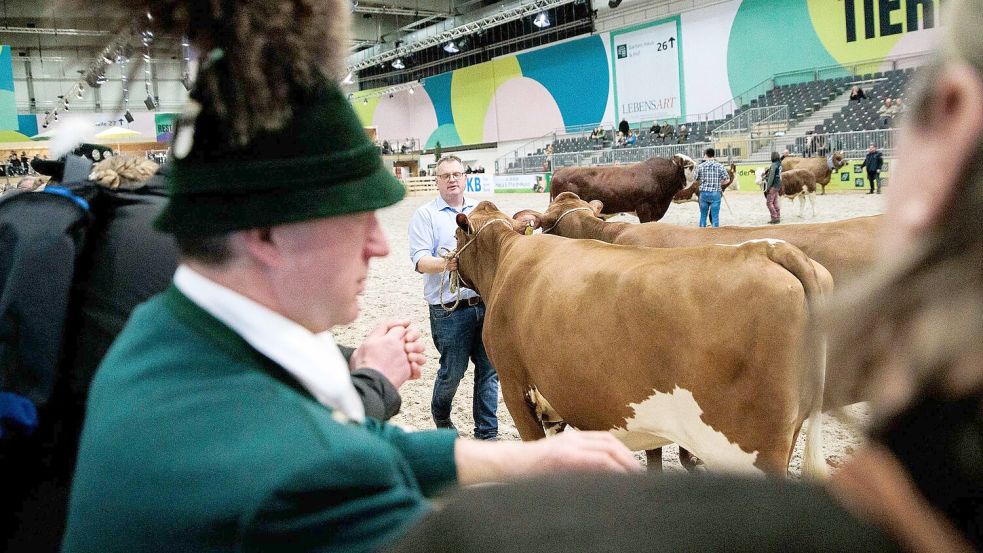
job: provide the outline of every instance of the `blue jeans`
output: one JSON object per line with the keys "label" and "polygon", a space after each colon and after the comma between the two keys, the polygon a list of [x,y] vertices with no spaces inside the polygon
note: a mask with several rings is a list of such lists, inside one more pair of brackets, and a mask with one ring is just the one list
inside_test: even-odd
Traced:
{"label": "blue jeans", "polygon": [[719,212],[721,200],[721,192],[701,192],[699,198],[700,216],[699,227],[706,227],[708,211],[712,220],[712,227],[719,227]]}
{"label": "blue jeans", "polygon": [[488,358],[481,338],[485,309],[484,303],[474,306],[460,306],[449,314],[439,305],[430,305],[430,317],[432,336],[440,357],[440,364],[434,386],[431,407],[432,416],[437,426],[449,424],[453,397],[467,368],[469,358],[474,362],[475,368],[473,404],[473,415],[475,423],[474,436],[479,439],[489,439],[497,437],[498,430],[497,411],[499,383],[497,373]]}

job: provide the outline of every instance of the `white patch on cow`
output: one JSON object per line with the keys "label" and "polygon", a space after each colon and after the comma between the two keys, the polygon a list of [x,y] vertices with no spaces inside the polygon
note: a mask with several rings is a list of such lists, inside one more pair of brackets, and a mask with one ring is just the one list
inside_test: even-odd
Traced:
{"label": "white patch on cow", "polygon": [[753,239],[749,240],[736,244],[716,244],[714,245],[721,246],[740,247],[747,244],[762,243],[767,243],[772,246],[775,246],[779,244],[785,243],[786,241],[780,239],[764,238],[762,239]]}
{"label": "white patch on cow", "polygon": [[755,181],[763,190],[766,186],[764,178],[765,174],[767,170],[766,168],[759,168],[754,170],[755,176]]}
{"label": "white patch on cow", "polygon": [[674,443],[678,443],[702,459],[709,470],[762,474],[761,470],[753,465],[759,454],[745,452],[740,446],[730,441],[727,436],[703,422],[701,418],[703,412],[690,391],[677,386],[671,393],[656,392],[641,403],[628,405],[634,410],[635,415],[626,421],[625,427],[612,429],[611,433],[632,450],[648,450]]}

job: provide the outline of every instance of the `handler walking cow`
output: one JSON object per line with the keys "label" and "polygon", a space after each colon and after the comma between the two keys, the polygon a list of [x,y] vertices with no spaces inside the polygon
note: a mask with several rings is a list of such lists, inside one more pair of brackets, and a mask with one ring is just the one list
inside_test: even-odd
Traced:
{"label": "handler walking cow", "polygon": [[[522,228],[488,202],[482,202],[469,214],[456,216],[460,276],[484,297],[487,307],[484,330],[485,346],[500,375],[503,396],[524,441],[545,436],[539,413],[581,429],[610,430],[632,449],[648,450],[675,442],[697,453],[711,469],[762,472],[784,475],[802,422],[809,417],[805,471],[816,475],[824,470],[821,443],[821,408],[824,371],[821,347],[816,343],[805,361],[798,356],[811,306],[832,285],[828,273],[795,248],[781,241],[757,241],[736,247],[722,246],[668,250],[616,246],[593,241],[569,240],[549,235],[521,236]],[[748,306],[747,297],[753,294],[755,302]],[[700,343],[700,348],[679,346]]]}
{"label": "handler walking cow", "polygon": [[694,160],[682,154],[676,154],[670,159],[654,157],[642,162],[627,166],[603,167],[572,167],[557,169],[551,180],[551,200],[563,192],[572,192],[588,201],[598,200],[604,203],[606,215],[624,212],[635,212],[641,222],[656,221],[664,216],[675,194],[694,181]]}

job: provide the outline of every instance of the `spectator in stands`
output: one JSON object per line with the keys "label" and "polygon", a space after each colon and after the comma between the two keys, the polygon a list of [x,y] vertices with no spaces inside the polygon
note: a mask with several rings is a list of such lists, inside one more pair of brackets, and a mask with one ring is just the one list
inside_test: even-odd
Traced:
{"label": "spectator in stands", "polygon": [[621,147],[625,146],[626,140],[625,133],[619,130],[617,134],[614,146],[617,147]]}
{"label": "spectator in stands", "polygon": [[384,140],[381,147],[383,155],[389,155],[393,153],[393,151],[391,145],[388,141],[389,140]]}
{"label": "spectator in stands", "polygon": [[883,129],[889,128],[892,124],[893,118],[897,111],[892,99],[888,96],[884,101],[882,106],[878,110],[878,128]]}
{"label": "spectator in stands", "polygon": [[619,124],[618,128],[622,135],[627,136],[630,131],[630,126],[626,119],[623,118]]}
{"label": "spectator in stands", "polygon": [[592,132],[590,136],[591,139],[602,139],[604,136],[604,131],[603,127],[599,125],[599,126],[595,128]]}
{"label": "spectator in stands", "polygon": [[895,98],[895,107],[894,105],[896,115],[900,115],[907,112],[907,107],[904,103],[902,97]]}
{"label": "spectator in stands", "polygon": [[854,85],[851,90],[849,100],[858,102],[862,99],[866,99],[867,97],[861,86]]}
{"label": "spectator in stands", "polygon": [[687,142],[689,132],[685,124],[681,124],[679,128],[678,141],[679,145],[684,143]]}
{"label": "spectator in stands", "polygon": [[675,132],[674,126],[667,121],[662,126],[660,130],[660,135],[662,139],[663,144],[673,136]]}
{"label": "spectator in stands", "polygon": [[661,134],[661,128],[658,123],[657,121],[654,121],[648,132],[649,132],[650,135],[660,136]]}
{"label": "spectator in stands", "polygon": [[633,146],[635,145],[637,141],[637,137],[635,133],[631,131],[630,131],[627,136],[625,140],[626,147],[627,146]]}
{"label": "spectator in stands", "polygon": [[881,194],[881,186],[880,175],[883,164],[883,156],[877,149],[875,143],[870,143],[868,151],[860,169],[866,168],[867,178],[870,184],[870,190],[868,194],[875,194],[875,180],[876,182],[876,193]]}
{"label": "spectator in stands", "polygon": [[784,160],[786,157],[790,155],[790,152],[788,148],[785,148],[782,153],[780,157],[780,160]]}

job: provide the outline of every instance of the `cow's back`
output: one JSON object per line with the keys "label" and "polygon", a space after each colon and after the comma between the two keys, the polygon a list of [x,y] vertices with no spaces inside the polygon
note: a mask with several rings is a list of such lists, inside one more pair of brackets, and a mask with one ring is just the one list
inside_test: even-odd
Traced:
{"label": "cow's back", "polygon": [[619,235],[618,243],[623,244],[662,248],[693,247],[716,244],[737,244],[750,240],[774,238],[787,241],[800,249],[808,256],[825,266],[839,284],[867,270],[872,264],[876,256],[875,243],[883,217],[876,215],[849,219],[835,222],[753,227],[730,226],[702,229],[662,223],[650,223],[635,226]]}

